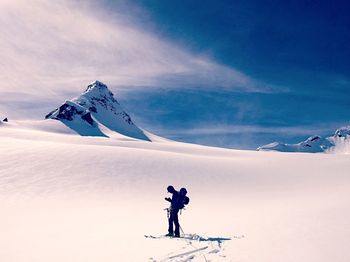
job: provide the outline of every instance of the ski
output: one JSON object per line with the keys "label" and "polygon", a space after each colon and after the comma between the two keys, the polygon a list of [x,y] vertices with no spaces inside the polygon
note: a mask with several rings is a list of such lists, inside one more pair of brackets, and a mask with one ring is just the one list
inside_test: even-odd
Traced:
{"label": "ski", "polygon": [[166,238],[175,239],[187,239],[184,237],[178,237],[163,235],[159,236],[149,235],[144,235],[145,238],[158,239]]}

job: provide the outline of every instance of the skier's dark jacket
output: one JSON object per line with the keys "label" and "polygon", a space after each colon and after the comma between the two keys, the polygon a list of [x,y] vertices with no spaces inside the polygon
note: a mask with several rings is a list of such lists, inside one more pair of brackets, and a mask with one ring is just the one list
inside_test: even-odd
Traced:
{"label": "skier's dark jacket", "polygon": [[181,193],[175,190],[176,191],[172,192],[172,198],[167,198],[165,199],[171,203],[171,208],[174,210],[178,210],[184,208],[184,206],[188,204],[189,203],[189,199],[186,195],[187,191],[185,194],[181,194]]}
{"label": "skier's dark jacket", "polygon": [[171,207],[172,209],[176,209],[177,210],[181,208],[179,204],[179,192],[175,190],[173,191],[175,192],[171,192],[172,194],[172,198],[170,199],[171,198],[167,198],[165,199],[171,203]]}

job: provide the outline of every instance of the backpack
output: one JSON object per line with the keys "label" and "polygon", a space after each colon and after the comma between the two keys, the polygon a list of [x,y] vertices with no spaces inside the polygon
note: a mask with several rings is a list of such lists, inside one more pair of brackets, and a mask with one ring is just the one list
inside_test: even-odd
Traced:
{"label": "backpack", "polygon": [[188,205],[190,200],[189,197],[186,196],[187,192],[188,191],[184,188],[183,187],[180,191],[179,195],[178,204],[179,209],[182,209],[186,206],[184,205]]}

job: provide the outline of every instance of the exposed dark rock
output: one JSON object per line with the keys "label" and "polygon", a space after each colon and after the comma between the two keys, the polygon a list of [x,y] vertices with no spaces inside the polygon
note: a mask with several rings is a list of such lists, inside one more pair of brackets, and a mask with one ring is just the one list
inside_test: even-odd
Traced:
{"label": "exposed dark rock", "polygon": [[[65,103],[57,109],[54,110],[47,115],[46,114],[45,118],[64,119],[70,121],[72,121],[74,116],[78,114],[82,114],[84,112],[80,110],[77,110],[77,108],[71,105]],[[53,114],[57,112],[58,109],[58,111],[57,115],[53,116]]]}
{"label": "exposed dark rock", "polygon": [[79,114],[83,113],[83,111],[79,111],[73,106],[65,104],[63,104],[59,109],[59,114],[58,112],[57,118],[61,119],[65,119],[71,121],[73,120],[73,116],[77,115],[75,114]]}
{"label": "exposed dark rock", "polygon": [[313,136],[315,137],[311,137],[310,141],[315,141],[320,139],[320,136]]}
{"label": "exposed dark rock", "polygon": [[92,127],[94,122],[93,120],[90,113],[85,113],[87,114],[84,114],[81,118],[88,122]]}
{"label": "exposed dark rock", "polygon": [[47,115],[45,117],[46,119],[50,118],[58,120],[63,120],[72,121],[76,116],[80,117],[92,126],[94,125],[94,121],[92,118],[91,114],[86,109],[82,109],[77,105],[71,104],[70,102],[66,102],[66,103],[51,112]]}
{"label": "exposed dark rock", "polygon": [[89,110],[92,112],[95,112],[96,114],[97,110],[95,106],[91,106],[90,108],[89,106]]}

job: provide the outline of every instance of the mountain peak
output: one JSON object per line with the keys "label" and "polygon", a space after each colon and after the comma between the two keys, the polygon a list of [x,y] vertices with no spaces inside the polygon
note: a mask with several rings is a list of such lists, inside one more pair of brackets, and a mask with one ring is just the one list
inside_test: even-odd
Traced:
{"label": "mountain peak", "polygon": [[50,118],[62,121],[66,125],[81,134],[86,135],[90,135],[88,134],[107,136],[98,128],[102,126],[106,127],[110,130],[126,136],[147,141],[150,141],[143,131],[134,124],[129,115],[125,112],[112,93],[105,84],[97,80],[92,82],[80,96],[68,101],[64,104],[47,115],[46,118]]}
{"label": "mountain peak", "polygon": [[88,85],[88,86],[83,95],[88,95],[92,97],[97,97],[101,96],[108,97],[113,97],[113,93],[108,89],[107,85],[97,80],[95,80],[95,81]]}
{"label": "mountain peak", "polygon": [[336,130],[335,135],[333,136],[338,137],[343,137],[347,138],[345,137],[350,136],[350,126],[345,126],[343,127],[342,127]]}
{"label": "mountain peak", "polygon": [[339,140],[345,141],[350,139],[350,126],[345,126],[336,130],[333,136],[326,137],[324,138],[320,136],[316,135],[310,137],[304,141],[296,144],[287,144],[274,142],[257,148],[257,150],[268,151],[295,152],[308,152],[312,153],[321,152],[325,152],[335,146]]}
{"label": "mountain peak", "polygon": [[106,86],[103,82],[96,80],[95,81],[89,84],[85,92],[87,92],[91,90],[92,89],[98,88],[99,89],[108,89],[107,84]]}

